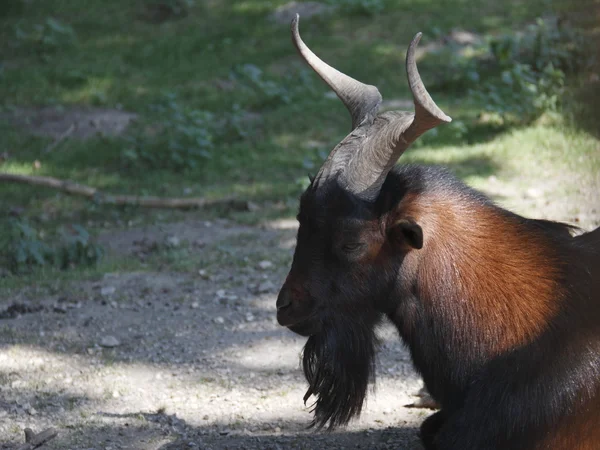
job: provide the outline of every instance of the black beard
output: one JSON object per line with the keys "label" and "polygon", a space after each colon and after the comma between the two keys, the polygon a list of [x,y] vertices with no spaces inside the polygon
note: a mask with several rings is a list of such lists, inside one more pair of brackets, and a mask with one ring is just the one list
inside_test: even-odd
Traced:
{"label": "black beard", "polygon": [[330,430],[345,425],[353,418],[360,414],[367,394],[367,389],[370,382],[375,382],[375,357],[378,341],[374,329],[381,316],[377,315],[373,317],[351,318],[336,317],[324,323],[320,333],[310,336],[303,350],[302,365],[309,387],[304,397],[305,403],[312,394],[318,398],[313,406],[314,418],[310,426],[319,429],[326,427]]}

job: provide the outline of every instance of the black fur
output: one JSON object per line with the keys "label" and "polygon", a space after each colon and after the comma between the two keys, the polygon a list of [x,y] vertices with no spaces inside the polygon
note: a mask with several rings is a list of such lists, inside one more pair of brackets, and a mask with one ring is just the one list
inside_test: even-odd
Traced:
{"label": "black fur", "polygon": [[309,337],[303,351],[302,365],[309,387],[304,397],[305,404],[312,394],[317,398],[314,404],[314,419],[310,426],[315,426],[319,429],[326,427],[330,430],[338,426],[345,425],[354,417],[360,414],[369,384],[375,381],[375,359],[377,340],[374,332],[375,324],[370,320],[366,321],[357,316],[349,320],[344,317],[332,317],[323,324],[321,333]]}
{"label": "black fur", "polygon": [[[374,379],[375,327],[383,315],[393,322],[410,351],[415,367],[421,374],[430,393],[442,409],[424,422],[420,433],[427,450],[533,449],[554,431],[560,430],[559,449],[578,449],[578,441],[592,442],[600,433],[597,428],[587,428],[589,423],[600,423],[600,229],[574,237],[580,230],[565,224],[524,218],[496,206],[484,195],[470,188],[442,169],[410,165],[395,168],[387,177],[377,202],[368,205],[347,194],[333,182],[315,189],[311,187],[302,196],[299,217],[300,227],[293,265],[282,292],[294,293],[302,319],[292,330],[312,330],[303,354],[303,368],[309,387],[305,397],[316,396],[313,427],[330,429],[344,424],[360,413],[369,383]],[[385,229],[384,216],[394,213],[403,198],[439,191],[466,218],[467,226],[444,236],[443,214],[437,236],[458,251],[475,229],[482,245],[519,235],[525,249],[531,237],[544,242],[543,247],[551,257],[540,261],[538,273],[554,279],[564,292],[551,300],[558,307],[544,330],[524,346],[493,352],[496,337],[488,338],[484,330],[469,330],[468,316],[458,307],[462,300],[477,302],[476,294],[470,299],[455,298],[456,291],[448,282],[454,271],[447,271],[448,278],[429,281],[446,289],[428,304],[424,303],[415,275],[405,270],[403,253],[382,249],[376,260],[356,264],[352,256],[338,253],[339,241],[353,241],[363,226]],[[499,229],[477,228],[478,210],[499,219]],[[499,254],[480,254],[477,261],[481,268],[505,255]],[[437,265],[445,270],[454,267],[442,260],[422,260],[419,265]],[[517,304],[520,291],[510,294]],[[544,273],[547,263],[554,265]]]}

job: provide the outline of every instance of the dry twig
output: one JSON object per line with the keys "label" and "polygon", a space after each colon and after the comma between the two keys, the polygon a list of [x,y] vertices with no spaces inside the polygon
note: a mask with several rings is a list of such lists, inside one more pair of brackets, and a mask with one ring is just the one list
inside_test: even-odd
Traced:
{"label": "dry twig", "polygon": [[76,129],[77,128],[75,123],[72,123],[66,131],[61,134],[58,138],[45,148],[44,153],[47,153],[51,151],[55,148],[65,139],[73,133]]}
{"label": "dry twig", "polygon": [[29,428],[24,429],[25,435],[25,444],[17,448],[17,450],[32,450],[38,448],[43,445],[47,442],[57,437],[58,433],[54,428],[50,428],[37,434],[33,432],[33,430]]}
{"label": "dry twig", "polygon": [[120,195],[110,195],[92,187],[67,180],[63,180],[51,177],[23,175],[18,174],[0,173],[0,181],[13,182],[46,187],[62,191],[69,194],[83,196],[94,200],[100,203],[118,205],[122,206],[127,205],[154,208],[189,209],[218,205],[225,205],[235,209],[243,210],[247,208],[247,202],[231,197],[220,199],[190,198],[164,198],[152,196]]}

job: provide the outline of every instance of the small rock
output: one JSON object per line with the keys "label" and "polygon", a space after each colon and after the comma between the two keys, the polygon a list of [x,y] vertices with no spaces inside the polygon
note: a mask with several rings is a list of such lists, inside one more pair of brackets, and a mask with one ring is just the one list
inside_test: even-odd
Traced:
{"label": "small rock", "polygon": [[179,247],[181,243],[180,239],[176,236],[168,236],[165,241],[166,246],[170,248],[177,248]]}
{"label": "small rock", "polygon": [[530,188],[526,190],[526,195],[531,198],[539,198],[543,196],[543,192],[539,189],[535,188]]}
{"label": "small rock", "polygon": [[194,309],[198,309],[200,305],[199,306],[199,302],[194,302],[191,304],[191,308]]}
{"label": "small rock", "polygon": [[248,201],[246,207],[247,205],[247,210],[250,212],[255,212],[261,210],[260,205],[251,201]]}
{"label": "small rock", "polygon": [[119,340],[115,337],[113,336],[106,336],[102,338],[100,342],[100,346],[107,348],[113,348],[118,346],[121,344]]}
{"label": "small rock", "polygon": [[257,288],[258,293],[267,293],[273,291],[275,288],[274,284],[271,281],[267,280],[259,284]]}
{"label": "small rock", "polygon": [[37,414],[37,410],[35,409],[36,408],[30,407],[26,409],[26,411],[29,415],[33,415],[32,416]]}
{"label": "small rock", "polygon": [[120,394],[118,390],[114,390],[112,393],[112,398],[119,398],[120,396]]}
{"label": "small rock", "polygon": [[224,324],[224,318],[219,316],[219,317],[214,318],[214,320],[213,321],[218,324]]}
{"label": "small rock", "polygon": [[279,427],[275,427],[274,430],[276,433],[280,433],[281,432],[281,428]]}
{"label": "small rock", "polygon": [[216,291],[216,296],[219,298],[226,298],[226,291],[222,289]]}
{"label": "small rock", "polygon": [[265,270],[271,268],[273,265],[273,263],[267,260],[264,260],[260,262],[259,261],[258,265],[260,269]]}
{"label": "small rock", "polygon": [[65,307],[57,305],[56,304],[53,308],[53,311],[57,313],[64,314],[68,313],[67,312],[67,310]]}
{"label": "small rock", "polygon": [[203,420],[209,420],[209,416],[208,415],[204,415],[203,418]]}
{"label": "small rock", "polygon": [[103,297],[107,297],[111,296],[116,292],[116,288],[113,286],[104,286],[106,287],[102,287],[100,292]]}
{"label": "small rock", "polygon": [[247,313],[246,316],[246,321],[250,322],[254,321],[255,318],[253,314],[251,313]]}
{"label": "small rock", "polygon": [[201,268],[198,272],[198,273],[202,278],[206,279],[208,278],[208,274],[206,270],[202,269]]}

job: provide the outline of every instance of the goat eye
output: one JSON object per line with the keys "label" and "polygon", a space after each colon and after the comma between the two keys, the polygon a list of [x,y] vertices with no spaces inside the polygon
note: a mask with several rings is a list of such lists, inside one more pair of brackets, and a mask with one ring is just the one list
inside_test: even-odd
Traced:
{"label": "goat eye", "polygon": [[342,250],[346,253],[353,253],[363,248],[365,244],[356,242],[357,243],[349,243],[345,244],[342,246]]}

